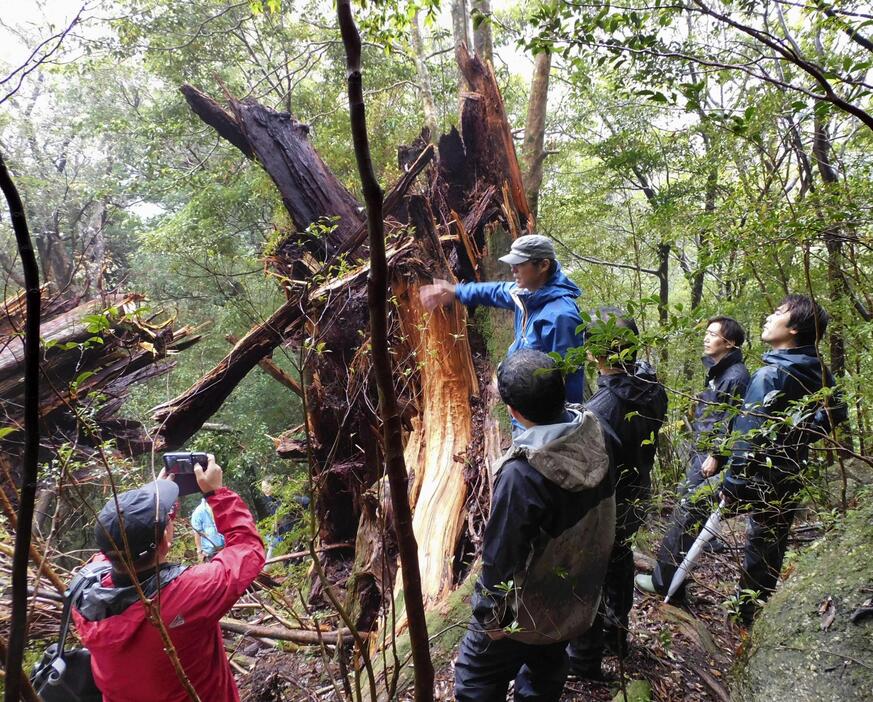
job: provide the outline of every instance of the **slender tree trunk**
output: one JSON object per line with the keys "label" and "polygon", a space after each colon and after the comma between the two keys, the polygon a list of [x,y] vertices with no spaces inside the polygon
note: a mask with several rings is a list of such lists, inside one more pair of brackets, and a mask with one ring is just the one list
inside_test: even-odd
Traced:
{"label": "slender tree trunk", "polygon": [[[452,0],[451,5],[451,12],[454,44],[456,48],[461,45],[468,47],[472,46],[471,45],[468,28],[468,23],[469,15],[468,11],[467,0]],[[459,68],[458,73],[458,87],[459,93],[468,90],[468,84]]]}
{"label": "slender tree trunk", "polygon": [[659,300],[658,304],[659,322],[663,325],[667,324],[668,318],[669,290],[669,258],[671,247],[670,242],[661,242],[657,248],[658,262]]}
{"label": "slender tree trunk", "polygon": [[[706,259],[709,245],[709,222],[707,222],[698,235],[697,250],[698,264],[691,281],[691,294],[690,303],[692,311],[696,310],[702,302],[705,268],[701,261]],[[705,192],[704,210],[705,216],[710,217],[715,210],[718,181],[718,168],[712,168],[707,177]]]}
{"label": "slender tree trunk", "polygon": [[[832,371],[837,376],[844,375],[846,367],[846,359],[843,318],[843,307],[847,294],[842,273],[843,256],[840,226],[835,223],[827,226],[824,232],[824,238],[828,255],[828,278],[829,296],[833,303],[832,321],[828,328]],[[831,161],[832,147],[826,121],[816,113],[814,127],[813,154],[824,185],[825,202],[822,203],[822,216],[830,220],[831,215],[828,207],[827,196],[838,183],[838,175]]]}
{"label": "slender tree trunk", "polygon": [[408,476],[404,458],[401,420],[394,388],[392,366],[388,341],[387,315],[388,273],[386,261],[383,210],[383,193],[376,179],[370,155],[363,95],[361,65],[361,40],[352,15],[350,0],[337,0],[337,13],[346,55],[350,117],[355,155],[367,210],[370,251],[370,272],[368,280],[368,304],[370,315],[372,360],[378,388],[380,413],[383,424],[383,442],[402,571],[404,598],[408,620],[415,679],[415,702],[427,702],[433,699],[434,670],[430,655],[415,537],[408,495]]}
{"label": "slender tree trunk", "polygon": [[491,11],[490,0],[472,0],[472,8],[479,13],[487,18],[476,26],[474,25],[473,35],[475,52],[483,62],[488,62],[493,63],[493,46],[490,16]]}
{"label": "slender tree trunk", "polygon": [[545,158],[544,143],[549,81],[551,65],[551,52],[542,51],[536,55],[534,71],[532,78],[525,128],[522,156],[524,171],[524,185],[529,205],[534,216],[538,215],[538,197],[543,178],[543,163]]}
{"label": "slender tree trunk", "polygon": [[413,20],[411,30],[411,40],[414,60],[418,77],[419,91],[421,96],[425,125],[430,132],[429,141],[435,140],[439,134],[437,112],[434,98],[429,70],[425,61],[425,51],[422,37],[420,12],[416,10]]}
{"label": "slender tree trunk", "polygon": [[20,674],[27,637],[27,566],[31,543],[33,517],[38,474],[39,428],[39,364],[40,296],[39,273],[21,199],[4,161],[0,155],[0,185],[7,202],[26,281],[26,316],[24,344],[24,448],[21,487],[19,493],[19,507],[12,569],[12,613],[6,660],[5,701],[18,702],[21,695],[22,682]]}

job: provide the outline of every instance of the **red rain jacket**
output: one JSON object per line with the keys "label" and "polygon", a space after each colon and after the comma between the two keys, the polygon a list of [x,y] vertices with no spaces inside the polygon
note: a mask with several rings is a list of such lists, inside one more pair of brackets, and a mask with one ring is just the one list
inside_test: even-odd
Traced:
{"label": "red rain jacket", "polygon": [[[224,648],[219,622],[261,571],[265,560],[263,544],[250,512],[240,497],[227,488],[221,488],[208,498],[219,531],[225,535],[227,545],[208,563],[191,567],[162,588],[159,597],[161,617],[166,626],[185,672],[203,702],[238,702],[240,698]],[[91,652],[93,674],[105,702],[185,702],[189,699],[164,651],[159,632],[147,619],[142,601],[137,601],[121,613],[90,622],[74,607],[73,618],[82,642]],[[108,573],[100,583],[103,588],[114,586]]]}

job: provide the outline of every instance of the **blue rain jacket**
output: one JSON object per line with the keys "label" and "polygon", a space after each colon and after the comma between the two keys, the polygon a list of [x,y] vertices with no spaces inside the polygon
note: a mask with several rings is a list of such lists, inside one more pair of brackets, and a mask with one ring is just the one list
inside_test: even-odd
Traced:
{"label": "blue rain jacket", "polygon": [[[734,445],[725,482],[725,490],[736,499],[743,499],[748,493],[748,481],[757,482],[761,489],[774,491],[778,495],[785,495],[797,490],[800,476],[808,460],[809,446],[838,423],[847,419],[847,409],[840,395],[836,394],[829,399],[827,411],[820,402],[804,401],[804,397],[835,384],[829,368],[823,365],[813,345],[796,348],[775,350],[764,354],[763,359],[765,365],[753,374],[744,399],[743,412],[735,419],[733,431],[742,437]],[[772,431],[761,431],[767,422],[777,419]],[[779,423],[778,418],[791,414],[791,421]]]}
{"label": "blue rain jacket", "polygon": [[[569,348],[582,346],[584,336],[576,331],[582,322],[575,300],[581,295],[581,291],[563,272],[558,263],[556,270],[544,286],[533,292],[518,288],[514,282],[460,283],[456,285],[455,294],[460,303],[469,306],[487,306],[515,310],[514,324],[515,340],[508,349],[507,356],[522,348],[529,348],[548,353],[554,351],[564,356]],[[585,393],[584,371],[580,369],[566,377],[566,400],[571,403],[582,403]]]}

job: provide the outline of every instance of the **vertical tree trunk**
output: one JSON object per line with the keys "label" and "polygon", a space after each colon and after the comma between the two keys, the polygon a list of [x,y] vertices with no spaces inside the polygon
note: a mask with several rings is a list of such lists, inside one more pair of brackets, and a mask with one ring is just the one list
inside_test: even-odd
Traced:
{"label": "vertical tree trunk", "polygon": [[[701,263],[701,259],[706,259],[709,243],[709,222],[702,228],[698,236],[697,249],[698,264],[691,281],[691,294],[690,303],[692,311],[696,310],[702,302],[705,267]],[[712,215],[715,209],[718,181],[718,168],[712,168],[707,177],[705,192],[704,211],[706,216]]]}
{"label": "vertical tree trunk", "polygon": [[551,52],[542,51],[535,56],[534,72],[532,77],[522,151],[522,159],[524,167],[524,185],[529,205],[535,218],[538,213],[538,200],[540,187],[543,179],[543,164],[545,157],[544,142],[551,60]]}
{"label": "vertical tree trunk", "polygon": [[408,476],[404,459],[402,426],[395,393],[388,337],[387,311],[388,283],[383,212],[383,193],[377,181],[370,156],[361,73],[361,41],[352,14],[350,0],[337,0],[337,13],[346,55],[350,117],[355,155],[366,205],[370,252],[370,271],[368,281],[368,305],[370,317],[372,360],[378,388],[380,414],[383,425],[384,450],[402,572],[404,599],[409,624],[410,640],[415,677],[415,702],[427,702],[433,699],[434,670],[430,655],[426,621],[423,603],[416,539],[413,531],[412,516],[408,495]]}
{"label": "vertical tree trunk", "polygon": [[[832,320],[829,326],[829,337],[831,369],[836,376],[841,376],[845,373],[846,365],[843,313],[844,302],[847,298],[844,280],[842,275],[843,257],[841,234],[839,224],[829,222],[824,231],[824,238],[828,255],[827,263],[829,296],[833,303],[832,311]],[[822,215],[830,220],[830,214],[826,197],[838,182],[838,175],[830,159],[832,148],[826,121],[816,112],[814,126],[813,154],[824,185],[825,200],[822,204]]]}
{"label": "vertical tree trunk", "polygon": [[[467,0],[452,0],[451,5],[451,12],[454,44],[456,49],[462,45],[470,48],[471,44],[469,38],[468,26],[469,12],[468,14]],[[458,87],[459,93],[468,90],[468,85],[462,71],[458,70]]]}
{"label": "vertical tree trunk", "polygon": [[658,262],[659,298],[658,306],[659,322],[664,326],[668,320],[669,290],[669,257],[672,245],[668,242],[660,242],[657,248]]}
{"label": "vertical tree trunk", "polygon": [[491,11],[490,0],[472,0],[472,8],[479,13],[487,18],[476,26],[474,21],[473,39],[474,37],[474,48],[475,52],[483,62],[493,63],[493,46],[490,16]]}
{"label": "vertical tree trunk", "polygon": [[430,140],[436,139],[439,133],[437,114],[429,70],[425,61],[425,51],[422,37],[420,12],[416,10],[413,20],[411,30],[411,40],[414,60],[418,77],[419,90],[422,101],[425,125],[430,133]]}
{"label": "vertical tree trunk", "polygon": [[24,343],[24,448],[18,515],[12,569],[12,614],[5,666],[6,674],[4,699],[8,702],[16,702],[20,699],[22,683],[21,674],[24,650],[27,639],[27,566],[31,543],[33,517],[38,474],[39,430],[39,355],[40,333],[40,290],[38,269],[21,199],[4,161],[0,155],[0,186],[7,202],[26,281],[26,317]]}

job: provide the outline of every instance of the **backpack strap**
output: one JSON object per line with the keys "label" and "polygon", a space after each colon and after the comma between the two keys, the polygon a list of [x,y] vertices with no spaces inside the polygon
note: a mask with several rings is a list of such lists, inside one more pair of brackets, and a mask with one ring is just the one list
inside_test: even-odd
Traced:
{"label": "backpack strap", "polygon": [[82,568],[74,578],[65,594],[57,648],[53,657],[53,661],[63,657],[65,644],[68,635],[72,612],[72,605],[83,591],[88,587],[100,581],[105,574],[112,569],[108,562],[99,562],[94,564],[89,564]]}

